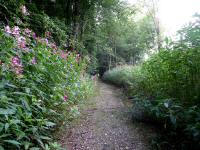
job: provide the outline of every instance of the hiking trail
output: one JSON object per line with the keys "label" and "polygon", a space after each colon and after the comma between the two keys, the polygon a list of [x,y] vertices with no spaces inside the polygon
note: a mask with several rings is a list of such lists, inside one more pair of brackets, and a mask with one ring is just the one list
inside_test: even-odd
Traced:
{"label": "hiking trail", "polygon": [[69,150],[149,150],[149,140],[156,135],[155,128],[149,125],[143,123],[133,122],[131,118],[131,103],[124,99],[122,91],[118,88],[111,85],[106,84],[102,82],[98,82],[97,85],[98,94],[94,97],[89,100],[88,101],[85,107],[81,112],[82,114],[80,118],[72,124],[67,134],[64,134],[61,140],[62,145]]}

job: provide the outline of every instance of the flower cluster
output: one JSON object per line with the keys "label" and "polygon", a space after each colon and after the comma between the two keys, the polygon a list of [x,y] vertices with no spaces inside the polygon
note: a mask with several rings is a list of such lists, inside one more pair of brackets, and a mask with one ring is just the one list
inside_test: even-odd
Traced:
{"label": "flower cluster", "polygon": [[18,37],[17,36],[18,48],[22,49],[26,48],[26,38],[22,36]]}
{"label": "flower cluster", "polygon": [[5,32],[9,34],[13,33],[12,32],[9,26],[6,26],[5,28]]}
{"label": "flower cluster", "polygon": [[29,29],[27,28],[22,31],[20,29],[18,26],[14,26],[13,28],[9,28],[11,27],[7,25],[5,28],[5,32],[15,37],[15,38],[19,38],[21,33],[24,35],[22,36],[25,36],[29,38],[33,37],[31,38],[35,39],[36,38],[36,34]]}
{"label": "flower cluster", "polygon": [[67,60],[68,55],[70,55],[70,52],[65,52],[62,50],[60,54],[60,57]]}
{"label": "flower cluster", "polygon": [[14,56],[13,58],[12,56],[11,65],[11,66],[16,75],[21,75],[23,72],[23,65],[22,65],[19,57],[18,56]]}
{"label": "flower cluster", "polygon": [[5,27],[5,32],[9,34],[11,34],[15,37],[16,37],[20,36],[20,30],[18,26],[13,27],[13,29],[12,29],[8,26]]}
{"label": "flower cluster", "polygon": [[29,37],[30,39],[32,32],[30,29],[27,28],[25,29],[24,30],[25,35]]}

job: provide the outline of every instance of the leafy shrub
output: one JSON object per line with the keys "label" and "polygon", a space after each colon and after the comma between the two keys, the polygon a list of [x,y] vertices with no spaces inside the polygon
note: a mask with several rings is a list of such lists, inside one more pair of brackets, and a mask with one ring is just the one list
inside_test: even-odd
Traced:
{"label": "leafy shrub", "polygon": [[114,84],[118,86],[123,87],[126,89],[126,94],[130,96],[137,94],[137,92],[141,92],[140,88],[141,89],[142,87],[138,84],[142,84],[141,83],[143,76],[141,73],[141,67],[139,66],[135,66],[125,65],[123,66],[119,66],[121,67],[114,68],[106,72],[105,73],[103,76],[103,80],[110,83]]}
{"label": "leafy shrub", "polygon": [[0,29],[0,80],[0,148],[3,149],[43,149],[59,149],[57,144],[53,142],[49,135],[62,124],[68,112],[68,109],[82,99],[86,98],[88,87],[84,86],[86,81],[82,82],[81,75],[85,66],[84,62],[76,52],[68,52],[62,51],[56,46],[51,37],[42,38],[38,37],[29,29],[21,29],[14,26],[11,30],[9,26],[5,27],[6,32]]}
{"label": "leafy shrub", "polygon": [[43,13],[44,14],[38,13],[39,14],[33,13],[30,17],[29,15],[28,22],[29,24],[31,29],[33,29],[36,33],[36,34],[41,36],[45,34],[45,31],[49,31],[51,33],[54,40],[59,46],[66,47],[66,41],[68,37],[67,36],[67,32],[69,32],[67,27],[64,22],[56,18],[51,18],[47,15]]}
{"label": "leafy shrub", "polygon": [[143,83],[146,91],[152,95],[156,97],[162,96],[160,97],[165,98],[175,98],[179,99],[185,103],[189,105],[199,102],[200,97],[199,93],[200,89],[200,80],[199,76],[200,70],[200,61],[199,63],[200,55],[200,50],[198,49],[191,49],[187,50],[163,50],[142,65],[142,73],[145,74],[145,80]]}
{"label": "leafy shrub", "polygon": [[121,66],[108,71],[104,74],[103,79],[111,83],[115,84],[119,86],[126,86],[132,83],[133,77],[133,72],[134,74],[133,69],[135,67],[126,65],[125,66]]}
{"label": "leafy shrub", "polygon": [[[157,149],[161,148],[162,149],[199,149],[200,145],[199,141],[200,129],[199,127],[200,111],[199,101],[200,97],[199,93],[200,89],[200,49],[194,48],[195,49],[179,50],[162,50],[157,54],[156,54],[138,67],[126,67],[116,68],[108,72],[104,75],[104,79],[112,83],[119,85],[127,85],[128,89],[126,90],[129,96],[133,98],[135,105],[134,109],[138,109],[141,113],[133,115],[134,119],[156,123],[160,125],[163,129],[165,136],[162,136],[161,141],[154,143],[154,145]],[[134,113],[138,111],[133,111]]]}

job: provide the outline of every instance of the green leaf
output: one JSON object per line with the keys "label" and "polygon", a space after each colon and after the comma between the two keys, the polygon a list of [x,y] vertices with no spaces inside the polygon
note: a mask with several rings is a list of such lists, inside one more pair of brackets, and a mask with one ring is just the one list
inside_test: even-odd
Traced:
{"label": "green leaf", "polygon": [[26,141],[24,142],[23,143],[25,150],[28,150],[32,143]]}
{"label": "green leaf", "polygon": [[40,139],[46,140],[50,140],[52,139],[46,136],[39,136]]}
{"label": "green leaf", "polygon": [[21,123],[21,121],[17,119],[13,119],[15,120],[11,120],[11,124],[17,124]]}
{"label": "green leaf", "polygon": [[12,84],[6,83],[6,86],[14,88],[18,88],[18,87]]}
{"label": "green leaf", "polygon": [[30,150],[39,150],[41,149],[37,147],[34,147],[30,148]]}
{"label": "green leaf", "polygon": [[5,131],[7,131],[10,125],[7,123],[6,123],[4,127],[5,129]]}
{"label": "green leaf", "polygon": [[19,140],[25,137],[26,137],[26,133],[20,130],[18,130],[17,134],[16,132],[17,138],[17,140]]}
{"label": "green leaf", "polygon": [[28,93],[18,92],[14,92],[11,94],[20,95],[28,96],[32,96],[34,95],[26,94]]}
{"label": "green leaf", "polygon": [[17,109],[6,109],[0,108],[0,115],[8,115],[15,114],[16,110]]}
{"label": "green leaf", "polygon": [[29,105],[26,100],[22,100],[22,103],[25,108],[29,111],[32,109],[30,108]]}
{"label": "green leaf", "polygon": [[56,124],[52,122],[46,122],[46,126],[51,127],[55,126]]}
{"label": "green leaf", "polygon": [[36,139],[37,141],[42,148],[44,148],[44,144],[41,139],[37,138]]}
{"label": "green leaf", "polygon": [[4,134],[0,136],[0,139],[6,137],[10,136],[12,134]]}
{"label": "green leaf", "polygon": [[6,150],[1,146],[0,146],[0,150]]}
{"label": "green leaf", "polygon": [[22,144],[15,140],[5,140],[3,141],[17,146],[21,145]]}
{"label": "green leaf", "polygon": [[4,128],[4,124],[2,123],[0,123],[0,133]]}
{"label": "green leaf", "polygon": [[172,115],[170,115],[170,120],[173,125],[176,125],[176,117]]}

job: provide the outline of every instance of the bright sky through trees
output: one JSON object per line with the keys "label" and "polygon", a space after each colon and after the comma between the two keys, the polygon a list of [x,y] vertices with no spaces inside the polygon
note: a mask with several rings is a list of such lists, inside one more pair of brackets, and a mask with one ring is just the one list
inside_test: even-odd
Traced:
{"label": "bright sky through trees", "polygon": [[[163,26],[165,30],[167,35],[172,35],[186,23],[190,21],[192,17],[196,12],[200,13],[200,0],[159,0],[159,5],[158,3],[159,11],[159,17]],[[133,4],[138,1],[136,0],[127,0],[132,4]]]}

